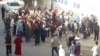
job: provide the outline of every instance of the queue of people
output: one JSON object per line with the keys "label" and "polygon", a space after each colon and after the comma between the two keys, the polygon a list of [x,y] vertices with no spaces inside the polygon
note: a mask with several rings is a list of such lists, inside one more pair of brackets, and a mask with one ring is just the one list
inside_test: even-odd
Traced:
{"label": "queue of people", "polygon": [[[78,33],[82,33],[84,35],[83,38],[83,39],[87,39],[87,37],[91,35],[93,32],[95,36],[94,39],[96,41],[100,40],[99,39],[99,26],[94,15],[92,15],[89,17],[85,16],[80,19],[81,18],[77,15],[73,15],[75,14],[71,11],[67,12],[67,13],[63,11],[60,13],[59,14],[57,9],[52,11],[48,10],[48,8],[47,8],[43,10],[33,9],[31,12],[27,6],[25,7],[18,10],[20,11],[13,13],[10,11],[8,12],[6,16],[4,16],[4,12],[3,7],[1,8],[2,14],[2,18],[4,22],[5,27],[6,39],[4,40],[6,40],[5,44],[6,42],[7,53],[6,51],[7,56],[12,53],[11,48],[11,37],[15,36],[13,35],[17,36],[14,42],[16,46],[15,48],[16,48],[15,54],[17,55],[21,55],[21,48],[22,38],[25,38],[26,43],[27,42],[31,42],[31,39],[34,38],[35,42],[35,46],[38,46],[41,42],[45,43],[47,37],[51,37],[52,54],[52,56],[54,56],[54,50],[56,51],[57,55],[61,56],[60,52],[61,54],[63,51],[63,55],[65,55],[65,52],[63,48],[61,47],[64,46],[59,44],[59,40],[60,42],[63,37],[63,34],[68,35],[69,32],[71,32],[70,36],[67,38],[67,42],[68,48],[70,52],[70,56],[80,56],[81,50],[81,45],[79,39]],[[56,32],[57,30],[59,33],[60,34],[55,34]],[[58,52],[58,47],[60,45],[60,49],[59,50]]]}

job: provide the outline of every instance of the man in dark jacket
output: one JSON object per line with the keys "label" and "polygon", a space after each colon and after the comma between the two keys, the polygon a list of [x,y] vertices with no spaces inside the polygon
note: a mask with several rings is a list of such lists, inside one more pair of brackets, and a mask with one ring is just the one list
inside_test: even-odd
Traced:
{"label": "man in dark jacket", "polygon": [[99,26],[97,22],[95,23],[94,32],[94,36],[95,34],[94,40],[96,40],[97,41],[99,37]]}
{"label": "man in dark jacket", "polygon": [[11,19],[10,17],[6,17],[5,20],[5,32],[8,33],[6,32],[10,31],[10,27]]}
{"label": "man in dark jacket", "polygon": [[2,16],[2,20],[5,16],[5,9],[3,5],[2,5],[1,10]]}

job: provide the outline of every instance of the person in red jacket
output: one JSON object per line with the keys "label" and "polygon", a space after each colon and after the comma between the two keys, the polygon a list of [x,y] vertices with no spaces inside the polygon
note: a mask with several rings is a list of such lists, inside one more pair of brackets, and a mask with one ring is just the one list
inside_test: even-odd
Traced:
{"label": "person in red jacket", "polygon": [[21,46],[22,40],[20,36],[18,34],[15,40],[14,39],[15,49],[15,55],[17,56],[21,56],[22,55],[21,50]]}

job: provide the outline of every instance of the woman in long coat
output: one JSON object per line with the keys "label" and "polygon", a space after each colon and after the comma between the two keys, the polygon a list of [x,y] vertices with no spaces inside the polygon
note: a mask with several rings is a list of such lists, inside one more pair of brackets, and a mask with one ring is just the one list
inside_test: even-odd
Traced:
{"label": "woman in long coat", "polygon": [[18,35],[14,41],[15,45],[15,55],[17,56],[21,56],[22,55],[21,50],[21,46],[22,40],[20,36]]}

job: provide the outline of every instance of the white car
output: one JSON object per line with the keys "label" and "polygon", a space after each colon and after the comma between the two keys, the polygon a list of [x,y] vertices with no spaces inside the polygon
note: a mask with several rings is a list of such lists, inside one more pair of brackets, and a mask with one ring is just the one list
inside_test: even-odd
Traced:
{"label": "white car", "polygon": [[17,11],[25,5],[23,3],[23,5],[18,2],[12,1],[7,2],[5,5],[4,3],[4,8],[8,11],[16,12]]}

